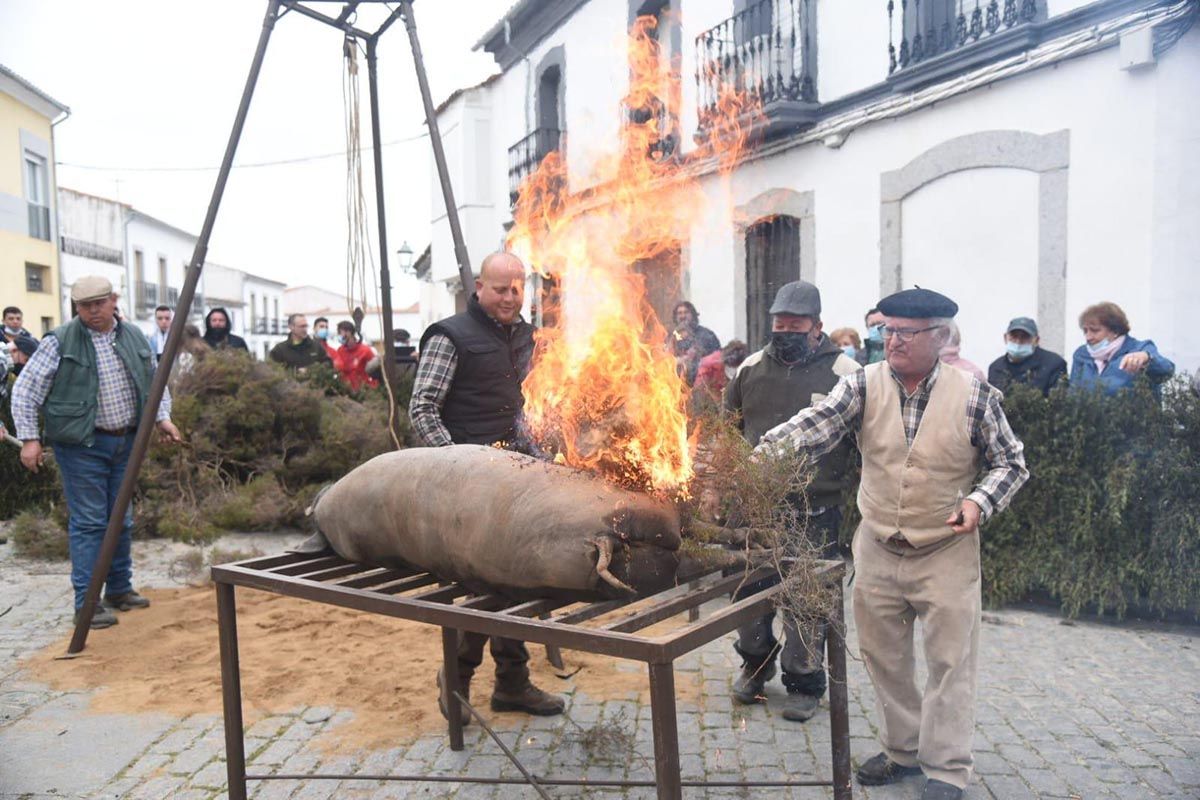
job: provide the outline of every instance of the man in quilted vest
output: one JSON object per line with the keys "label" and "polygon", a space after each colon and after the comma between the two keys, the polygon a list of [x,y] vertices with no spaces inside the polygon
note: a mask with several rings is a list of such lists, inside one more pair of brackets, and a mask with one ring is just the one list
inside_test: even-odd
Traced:
{"label": "man in quilted vest", "polygon": [[[971,776],[980,610],[979,525],[1006,506],[1028,477],[1022,447],[1001,409],[1001,393],[970,374],[940,364],[938,354],[949,338],[948,325],[959,308],[950,298],[926,289],[911,289],[887,297],[877,306],[885,316],[885,360],[843,377],[823,400],[763,435],[758,451],[791,446],[820,458],[849,433],[857,435],[863,462],[858,504],[863,519],[853,542],[856,575],[853,591],[854,615],[862,657],[876,692],[883,751],[860,765],[856,776],[863,785],[878,785],[925,773],[924,800],[959,800]],[[921,620],[928,677],[923,694],[916,685],[913,631],[917,619]]]}
{"label": "man in quilted vest", "polygon": [[[77,621],[131,450],[136,430],[155,369],[155,358],[146,336],[135,326],[116,317],[117,296],[106,278],[88,275],[77,280],[70,291],[79,316],[45,336],[13,387],[12,408],[17,437],[22,440],[21,461],[30,471],[37,472],[43,461],[43,441],[53,447],[70,516],[68,534]],[[126,510],[123,530],[107,576],[104,604],[97,607],[90,623],[91,628],[106,628],[118,622],[112,611],[148,607],[149,601],[133,590],[131,550],[132,508]],[[165,391],[156,415],[158,432],[164,440],[181,441],[180,433],[170,420],[170,396]],[[44,420],[44,430],[39,432],[38,411]]]}

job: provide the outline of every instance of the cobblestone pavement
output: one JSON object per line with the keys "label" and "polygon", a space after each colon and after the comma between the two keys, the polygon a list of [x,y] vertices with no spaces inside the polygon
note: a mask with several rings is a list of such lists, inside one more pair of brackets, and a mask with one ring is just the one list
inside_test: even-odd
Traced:
{"label": "cobblestone pavement", "polygon": [[[977,772],[966,795],[973,800],[1038,798],[1200,798],[1200,638],[1194,628],[1143,625],[1067,624],[1050,614],[1005,609],[984,616],[976,744]],[[28,563],[12,556],[11,545],[0,546],[0,614],[11,608],[0,620],[0,798],[212,798],[224,796],[223,732],[219,716],[101,715],[87,712],[88,694],[52,691],[18,666],[20,658],[64,635],[69,629],[67,564]],[[825,711],[806,724],[787,723],[777,712],[784,693],[777,680],[768,688],[769,704],[745,709],[730,702],[729,683],[735,667],[729,636],[677,662],[677,670],[698,673],[703,690],[698,703],[680,703],[679,736],[684,778],[727,780],[830,774],[828,717]],[[245,733],[251,768],[280,774],[317,771],[351,774],[465,773],[476,776],[517,775],[498,750],[475,725],[468,729],[466,751],[451,752],[441,737],[428,735],[405,747],[329,758],[311,743],[314,737],[349,713],[332,708],[299,708],[255,723]],[[595,701],[587,696],[585,682],[569,696],[568,719],[535,717],[503,735],[529,767],[538,773],[591,778],[648,778],[653,774],[649,708],[628,700]],[[446,784],[405,784],[347,780],[311,782],[271,781],[251,786],[255,798],[533,798],[529,788]],[[878,751],[873,693],[860,663],[851,659],[849,683],[853,758],[858,763]],[[183,547],[157,541],[134,544],[139,586],[172,586],[170,564]],[[628,732],[627,747],[611,753],[584,745],[581,730],[611,720]],[[869,791],[855,785],[855,798],[897,800],[920,797],[920,778]],[[235,535],[220,544],[231,549],[281,550],[287,538]],[[753,796],[811,798],[829,796],[827,789],[761,790]],[[652,798],[652,790],[592,791],[587,796]],[[743,797],[744,790],[692,790],[686,796]],[[554,797],[581,797],[579,790],[551,789]]]}

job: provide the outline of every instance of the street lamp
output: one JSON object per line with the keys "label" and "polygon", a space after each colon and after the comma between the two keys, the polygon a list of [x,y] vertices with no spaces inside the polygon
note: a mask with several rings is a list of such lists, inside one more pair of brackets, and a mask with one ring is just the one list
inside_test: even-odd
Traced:
{"label": "street lamp", "polygon": [[414,254],[412,249],[405,239],[397,252],[399,265],[402,271],[409,272],[412,267]]}

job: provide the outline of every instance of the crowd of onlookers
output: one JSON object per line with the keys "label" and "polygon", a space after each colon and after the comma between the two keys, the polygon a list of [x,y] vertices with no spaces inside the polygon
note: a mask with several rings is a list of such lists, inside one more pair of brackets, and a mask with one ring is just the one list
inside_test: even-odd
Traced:
{"label": "crowd of onlookers", "polygon": [[[1160,353],[1153,341],[1134,338],[1126,313],[1114,302],[1101,302],[1087,307],[1077,319],[1084,341],[1072,354],[1070,364],[1060,355],[1041,346],[1038,324],[1032,317],[1014,317],[1002,333],[1003,351],[985,370],[960,355],[961,333],[951,320],[949,340],[940,352],[940,361],[963,370],[1003,391],[1016,383],[1031,385],[1047,395],[1061,380],[1080,389],[1098,389],[1110,396],[1131,385],[1143,374],[1157,395],[1163,382],[1175,374],[1175,364]],[[681,300],[673,311],[674,328],[667,337],[680,374],[693,390],[693,402],[698,408],[707,403],[718,406],[726,385],[752,351],[744,342],[734,339],[722,346],[715,333],[699,324],[699,315],[693,303]],[[865,336],[853,327],[839,327],[827,334],[830,342],[863,366],[885,360],[884,315],[873,307],[864,316]],[[1193,389],[1200,395],[1200,372],[1193,380]]]}

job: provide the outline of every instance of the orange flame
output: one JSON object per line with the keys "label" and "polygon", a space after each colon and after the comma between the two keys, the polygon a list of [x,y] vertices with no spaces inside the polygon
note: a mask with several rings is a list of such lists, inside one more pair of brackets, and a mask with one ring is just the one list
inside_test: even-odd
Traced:
{"label": "orange flame", "polygon": [[687,387],[678,372],[665,329],[648,300],[644,277],[634,269],[637,262],[675,253],[704,209],[704,199],[691,170],[700,161],[715,158],[721,171],[733,166],[744,149],[754,108],[731,89],[722,96],[717,113],[705,120],[706,141],[685,159],[678,156],[679,65],[665,65],[655,37],[656,19],[642,16],[634,23],[629,40],[631,82],[625,105],[629,121],[621,127],[619,152],[602,157],[592,166],[595,189],[575,194],[567,192],[566,168],[559,152],[551,153],[521,186],[508,246],[557,286],[541,298],[547,324],[538,331],[532,368],[523,385],[526,420],[532,440],[562,463],[595,471],[618,484],[667,496],[685,495],[693,469],[687,419]]}

